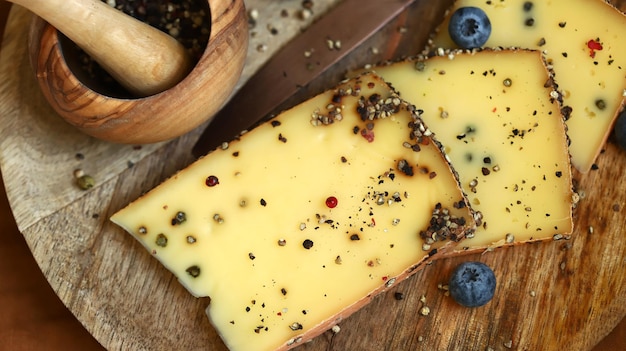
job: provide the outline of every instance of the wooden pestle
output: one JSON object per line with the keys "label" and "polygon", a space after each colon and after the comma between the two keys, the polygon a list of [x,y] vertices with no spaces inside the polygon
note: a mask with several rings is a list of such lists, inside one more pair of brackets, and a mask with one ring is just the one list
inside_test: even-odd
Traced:
{"label": "wooden pestle", "polygon": [[177,40],[163,32],[124,13],[98,0],[7,0],[26,8],[47,21],[84,50],[123,86],[136,96],[143,97],[159,93],[172,87],[182,80],[192,68],[192,62],[186,50]]}

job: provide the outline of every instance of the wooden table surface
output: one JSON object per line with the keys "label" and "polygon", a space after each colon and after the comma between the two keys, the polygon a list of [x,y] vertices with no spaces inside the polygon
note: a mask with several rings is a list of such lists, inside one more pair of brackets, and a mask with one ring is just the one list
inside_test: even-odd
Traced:
{"label": "wooden table surface", "polygon": [[[9,350],[13,351],[32,350],[103,350],[102,346],[88,333],[57,297],[39,269],[14,221],[0,177],[0,234],[2,238],[0,245],[0,351]],[[619,350],[626,349],[626,318],[602,341],[593,350]],[[10,4],[0,0],[0,38],[1,38]]]}
{"label": "wooden table surface", "polygon": [[[16,224],[12,214],[0,173],[0,239],[0,351],[63,350],[74,350],[95,351],[104,349],[83,327],[58,298],[42,274]],[[10,3],[0,0],[0,41],[2,37],[10,7]]]}

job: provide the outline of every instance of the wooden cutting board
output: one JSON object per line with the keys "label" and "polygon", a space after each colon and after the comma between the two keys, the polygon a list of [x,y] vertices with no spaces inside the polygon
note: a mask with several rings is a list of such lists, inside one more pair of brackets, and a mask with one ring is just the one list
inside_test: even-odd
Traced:
{"label": "wooden cutting board", "polygon": [[[102,345],[111,350],[227,350],[203,314],[209,299],[195,299],[153,258],[131,237],[108,221],[111,214],[193,161],[190,150],[204,127],[170,142],[140,147],[108,144],[80,134],[54,114],[40,94],[27,60],[26,39],[29,13],[14,5],[0,52],[0,164],[9,200],[17,223],[42,271],[59,297]],[[597,161],[598,169],[575,177],[584,196],[575,212],[576,231],[570,240],[530,244],[460,257],[441,259],[376,299],[369,305],[341,323],[339,333],[328,332],[299,348],[305,350],[548,350],[566,347],[575,350],[588,350],[606,335],[626,314],[626,241],[624,216],[626,204],[626,154],[610,142]],[[259,10],[259,17],[250,45],[248,61],[241,80],[245,82],[278,48],[336,1],[314,1],[314,16],[304,21],[295,17],[302,3],[293,1],[249,0],[246,6]],[[464,260],[480,260],[492,266],[499,280],[495,299],[483,308],[469,309],[456,305],[438,286],[444,283],[453,267]],[[73,173],[77,168],[95,177],[97,185],[89,191],[82,191],[75,186]],[[427,316],[419,314],[424,305],[431,309]],[[405,299],[395,300],[394,292],[401,292]],[[268,28],[279,23],[277,35]],[[615,1],[624,11],[626,1]]]}

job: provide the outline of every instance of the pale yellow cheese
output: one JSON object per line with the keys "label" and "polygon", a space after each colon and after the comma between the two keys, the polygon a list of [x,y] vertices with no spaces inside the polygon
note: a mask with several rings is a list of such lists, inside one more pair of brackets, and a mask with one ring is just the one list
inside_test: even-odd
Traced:
{"label": "pale yellow cheese", "polygon": [[550,84],[550,77],[539,52],[510,50],[459,54],[453,56],[433,57],[424,61],[405,61],[372,69],[400,92],[402,98],[424,110],[423,119],[444,146],[474,209],[483,213],[483,222],[473,238],[465,240],[460,245],[465,248],[480,249],[508,243],[543,239],[570,233],[572,229],[572,185],[566,135],[557,95]]}
{"label": "pale yellow cheese", "polygon": [[[563,94],[564,104],[572,109],[567,123],[571,146],[572,163],[581,172],[588,171],[602,148],[614,120],[623,104],[626,87],[626,16],[603,0],[562,0],[540,1],[510,0],[457,0],[451,10],[451,15],[457,7],[472,6],[482,8],[490,19],[492,31],[485,47],[517,47],[542,50],[548,62],[553,65],[556,81]],[[455,48],[447,29],[449,21],[447,17],[433,40],[433,48]],[[588,46],[590,40],[601,44],[602,50],[591,50]],[[523,10],[526,3],[531,3],[530,10]]]}
{"label": "pale yellow cheese", "polygon": [[[374,292],[383,290],[418,269],[425,260],[443,251],[441,247],[475,226],[473,216],[444,155],[410,106],[400,100],[379,77],[367,74],[309,100],[245,134],[226,149],[219,149],[204,157],[113,216],[112,220],[132,234],[196,296],[210,296],[211,301],[206,313],[230,350],[271,350],[296,346],[307,339],[328,329],[368,300]],[[446,223],[440,228],[429,226],[432,217]],[[434,242],[430,239],[436,229],[445,236]],[[329,197],[336,197],[336,207],[326,204]]]}

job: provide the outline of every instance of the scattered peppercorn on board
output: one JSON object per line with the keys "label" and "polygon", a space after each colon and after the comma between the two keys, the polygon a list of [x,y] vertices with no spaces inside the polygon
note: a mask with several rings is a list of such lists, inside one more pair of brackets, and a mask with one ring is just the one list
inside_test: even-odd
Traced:
{"label": "scattered peppercorn on board", "polygon": [[[113,350],[207,349],[227,350],[203,313],[209,300],[193,298],[178,281],[131,237],[108,221],[109,216],[192,161],[189,151],[200,131],[168,143],[139,147],[105,144],[80,135],[54,118],[38,91],[26,59],[26,32],[27,14],[21,9],[13,9],[0,53],[0,164],[9,199],[19,227],[50,284],[61,299],[93,335],[107,348]],[[328,331],[300,348],[304,350],[459,349],[538,349],[568,345],[581,350],[589,349],[626,315],[626,243],[623,220],[626,203],[625,174],[626,154],[609,141],[596,162],[597,166],[587,174],[574,173],[575,184],[584,195],[574,212],[575,229],[571,239],[525,245],[436,261],[404,282],[397,285],[339,324],[339,332]],[[498,279],[495,298],[485,306],[473,311],[457,305],[446,295],[442,285],[457,264],[467,260],[479,260],[493,267]],[[258,10],[256,46],[267,39],[268,49],[275,38],[269,31],[266,23],[279,23],[282,9],[290,6],[288,14],[293,17],[302,4],[289,2],[247,1],[249,8]],[[95,186],[85,192],[75,187],[74,170],[79,168],[94,178]],[[418,13],[411,15],[400,33],[411,33],[411,25],[425,26]],[[262,62],[264,54],[254,46],[250,48],[250,61]],[[407,42],[401,42],[400,48],[378,47],[396,55]],[[314,10],[331,5],[332,1],[315,1]],[[626,10],[626,1],[616,1],[622,10]],[[327,82],[328,88],[337,82]]]}

